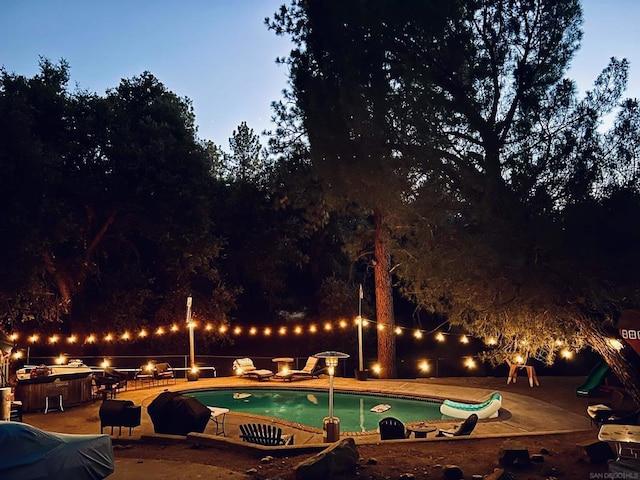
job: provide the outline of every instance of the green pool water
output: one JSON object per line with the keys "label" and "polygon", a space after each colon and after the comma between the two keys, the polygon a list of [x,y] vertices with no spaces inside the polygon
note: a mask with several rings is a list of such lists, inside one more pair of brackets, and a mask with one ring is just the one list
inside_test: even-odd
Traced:
{"label": "green pool water", "polygon": [[[322,419],[328,416],[328,391],[273,389],[218,389],[188,392],[185,393],[196,398],[205,405],[229,408],[232,411],[242,412],[273,417],[322,429]],[[443,417],[439,410],[440,402],[432,400],[421,400],[355,393],[334,392],[334,416],[340,418],[340,429],[344,432],[352,432],[376,430],[381,419],[387,416],[392,416],[404,422],[441,419]],[[381,404],[389,404],[391,408],[381,413],[374,413],[369,409]]]}

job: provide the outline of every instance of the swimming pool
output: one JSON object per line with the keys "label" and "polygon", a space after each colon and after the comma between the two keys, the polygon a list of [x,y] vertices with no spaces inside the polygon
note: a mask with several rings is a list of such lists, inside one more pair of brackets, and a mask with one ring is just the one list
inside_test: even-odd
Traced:
{"label": "swimming pool", "polygon": [[[322,419],[328,416],[328,391],[273,389],[216,389],[214,390],[191,391],[184,393],[196,398],[205,405],[229,408],[233,411],[267,416],[322,429]],[[340,427],[343,432],[359,432],[378,429],[378,421],[387,416],[392,416],[404,422],[443,419],[439,410],[440,402],[427,399],[422,400],[402,398],[390,396],[371,395],[354,392],[334,392],[334,415],[340,419]],[[389,409],[379,413],[370,412],[372,408],[379,405],[390,405]]]}

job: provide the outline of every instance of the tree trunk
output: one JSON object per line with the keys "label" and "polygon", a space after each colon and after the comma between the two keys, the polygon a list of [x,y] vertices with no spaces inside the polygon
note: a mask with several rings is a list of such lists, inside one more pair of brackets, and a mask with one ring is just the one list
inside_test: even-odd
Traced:
{"label": "tree trunk", "polygon": [[636,405],[640,405],[640,357],[630,345],[626,344],[624,340],[619,340],[623,343],[624,347],[619,351],[612,347],[608,340],[612,336],[605,331],[600,320],[585,318],[580,326],[588,341],[593,350],[600,354],[620,381],[628,394],[634,401]]}
{"label": "tree trunk", "polygon": [[388,242],[388,233],[385,226],[384,215],[377,209],[374,214],[375,222],[375,232],[374,247],[375,261],[374,270],[376,301],[376,318],[378,326],[377,332],[378,346],[378,362],[381,368],[380,378],[397,378],[396,363],[395,332],[395,325],[390,267],[390,256]]}

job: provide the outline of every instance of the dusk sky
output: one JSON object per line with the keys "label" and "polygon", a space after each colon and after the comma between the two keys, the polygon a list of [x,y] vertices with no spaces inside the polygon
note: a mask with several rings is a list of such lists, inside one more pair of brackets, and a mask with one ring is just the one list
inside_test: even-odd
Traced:
{"label": "dusk sky", "polygon": [[[275,57],[287,55],[290,49],[289,38],[278,37],[264,26],[264,18],[273,15],[283,0],[155,0],[151,1],[109,0],[0,0],[0,64],[10,72],[30,76],[37,72],[39,55],[55,61],[65,58],[71,66],[71,85],[100,94],[118,85],[121,78],[129,78],[149,70],[171,91],[193,101],[199,138],[210,139],[227,150],[229,137],[243,120],[258,133],[270,127],[271,102],[280,98],[282,89],[286,87],[287,68],[275,64]],[[640,20],[640,2],[636,0],[588,0],[583,2],[585,20],[583,45],[574,61],[569,76],[577,81],[581,90],[588,89],[597,75],[606,65],[610,56],[625,57],[631,62],[630,82],[627,96],[640,98],[640,29],[636,26]]]}

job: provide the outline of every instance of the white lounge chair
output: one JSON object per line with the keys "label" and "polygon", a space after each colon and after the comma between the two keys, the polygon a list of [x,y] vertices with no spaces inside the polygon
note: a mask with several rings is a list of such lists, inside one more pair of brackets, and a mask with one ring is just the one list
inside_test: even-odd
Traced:
{"label": "white lounge chair", "polygon": [[310,356],[302,370],[288,370],[276,373],[274,376],[274,378],[291,381],[294,377],[311,378],[315,377],[318,378],[320,369],[318,368],[319,358],[314,356]]}
{"label": "white lounge chair", "polygon": [[253,378],[260,380],[264,380],[268,379],[274,375],[273,371],[266,369],[257,369],[253,362],[250,358],[242,358],[234,360],[233,364],[233,368],[236,373],[241,376]]}

